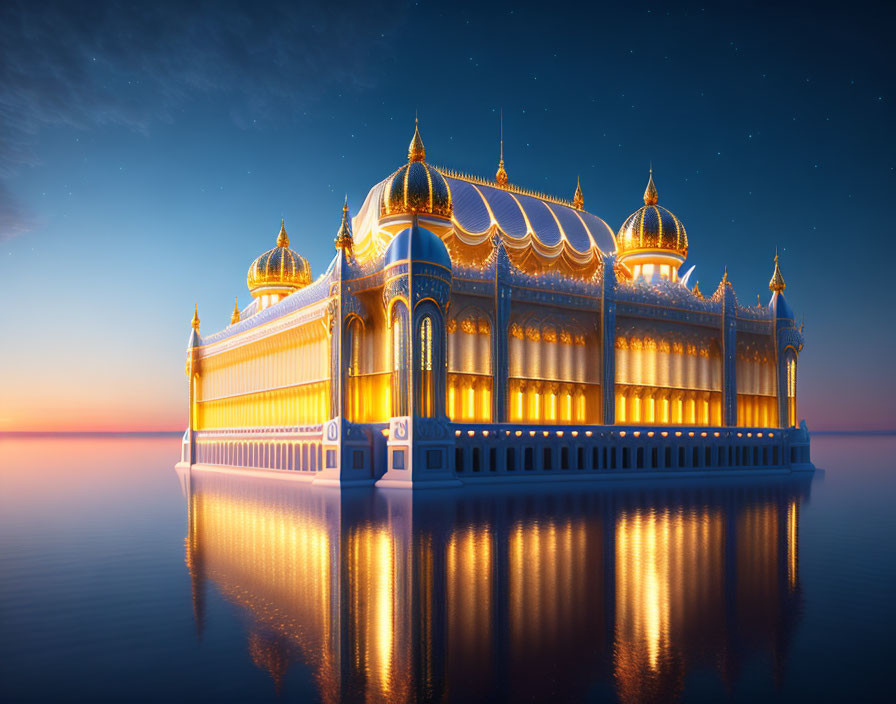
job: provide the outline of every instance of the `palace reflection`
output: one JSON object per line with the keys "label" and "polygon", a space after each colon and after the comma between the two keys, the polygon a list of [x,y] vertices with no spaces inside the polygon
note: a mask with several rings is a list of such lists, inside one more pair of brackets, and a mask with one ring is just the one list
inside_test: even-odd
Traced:
{"label": "palace reflection", "polygon": [[637,484],[631,487],[593,486],[570,488],[541,485],[513,490],[436,492],[340,491],[204,472],[182,474],[189,510],[186,562],[191,575],[197,629],[203,630],[205,593],[211,585],[244,610],[252,625],[247,646],[252,662],[269,672],[279,692],[293,662],[309,665],[323,701],[580,699],[602,687],[624,701],[666,700],[681,695],[687,674],[697,668],[716,671],[725,687],[735,681],[745,660],[757,654],[772,664],[771,678],[780,678],[800,603],[798,546],[800,505],[809,497],[809,481],[790,478],[737,480],[711,486],[698,483]]}

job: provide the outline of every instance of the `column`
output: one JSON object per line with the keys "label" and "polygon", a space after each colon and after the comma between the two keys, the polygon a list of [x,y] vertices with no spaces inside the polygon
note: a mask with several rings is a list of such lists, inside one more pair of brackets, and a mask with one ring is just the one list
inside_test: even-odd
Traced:
{"label": "column", "polygon": [[601,329],[600,344],[602,407],[601,423],[605,425],[615,424],[615,345],[616,331],[615,316],[616,312],[615,293],[616,282],[615,273],[615,255],[604,258],[603,281],[600,321]]}

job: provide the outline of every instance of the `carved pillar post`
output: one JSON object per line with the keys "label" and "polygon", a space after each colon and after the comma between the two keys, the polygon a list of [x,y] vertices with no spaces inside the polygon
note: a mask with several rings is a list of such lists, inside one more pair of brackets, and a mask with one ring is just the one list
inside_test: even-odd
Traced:
{"label": "carved pillar post", "polygon": [[348,374],[351,357],[352,334],[360,334],[360,325],[353,333],[347,329],[352,318],[364,319],[365,315],[360,303],[351,290],[351,269],[344,250],[339,250],[330,285],[330,299],[327,306],[325,322],[329,341],[330,381],[329,418],[323,425],[321,466],[313,484],[329,486],[369,485],[374,479],[373,437],[369,430],[346,420]]}
{"label": "carved pillar post", "polygon": [[736,313],[737,303],[732,286],[726,280],[723,299],[722,334],[722,424],[726,426],[737,426],[737,389],[736,366],[737,331]]}
{"label": "carved pillar post", "polygon": [[506,422],[508,418],[508,379],[509,369],[508,346],[508,332],[510,315],[511,291],[509,276],[509,262],[502,240],[496,235],[493,240],[495,250],[494,257],[494,326],[492,332],[492,370],[493,380],[492,409],[492,419],[494,423]]}
{"label": "carved pillar post", "polygon": [[615,290],[616,286],[615,267],[615,255],[604,258],[601,310],[601,339],[600,352],[602,364],[601,369],[602,413],[601,422],[606,425],[615,424],[615,359],[616,313]]}
{"label": "carved pillar post", "polygon": [[198,428],[198,420],[197,416],[201,366],[199,347],[201,343],[197,323],[190,337],[186,369],[188,380],[188,426],[186,442],[182,450],[182,463],[191,466],[197,462],[196,439],[196,432]]}
{"label": "carved pillar post", "polygon": [[329,340],[330,360],[330,380],[331,385],[329,411],[329,418],[338,418],[344,416],[344,387],[343,338],[341,281],[331,285],[330,298],[327,309],[327,332]]}

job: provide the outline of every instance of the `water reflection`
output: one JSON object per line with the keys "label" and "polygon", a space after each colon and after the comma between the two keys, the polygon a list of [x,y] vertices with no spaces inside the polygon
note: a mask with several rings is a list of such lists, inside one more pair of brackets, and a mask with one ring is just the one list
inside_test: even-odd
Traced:
{"label": "water reflection", "polygon": [[798,530],[800,504],[809,497],[809,482],[784,479],[716,484],[639,484],[628,487],[500,487],[485,493],[352,491],[342,493],[277,482],[206,473],[182,477],[189,506],[186,562],[191,574],[197,629],[203,628],[205,596],[209,583],[244,610],[251,624],[248,649],[252,662],[269,672],[278,691],[293,662],[310,665],[323,701],[580,699],[604,688],[623,701],[668,700],[681,694],[686,676],[696,668],[711,669],[729,686],[748,657],[759,654],[772,663],[774,676],[779,677],[800,605]]}

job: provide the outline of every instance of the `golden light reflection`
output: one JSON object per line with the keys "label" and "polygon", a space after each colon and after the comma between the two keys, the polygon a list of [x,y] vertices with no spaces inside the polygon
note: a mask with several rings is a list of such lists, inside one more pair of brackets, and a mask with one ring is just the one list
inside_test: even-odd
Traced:
{"label": "golden light reflection", "polygon": [[798,571],[798,505],[796,501],[791,501],[787,510],[787,543],[788,585],[791,590],[795,589],[797,583]]}
{"label": "golden light reflection", "polygon": [[799,494],[785,487],[742,486],[714,489],[556,491],[482,497],[458,495],[420,498],[415,494],[350,496],[199,471],[191,478],[186,559],[192,580],[197,627],[202,630],[205,585],[210,584],[252,616],[247,633],[248,657],[282,689],[292,664],[303,661],[313,673],[322,700],[404,701],[416,698],[466,700],[500,689],[511,699],[583,699],[597,679],[611,672],[620,701],[670,700],[682,694],[688,673],[696,667],[715,669],[724,680],[753,647],[780,657],[800,596],[798,550]]}
{"label": "golden light reflection", "polygon": [[616,598],[615,673],[620,698],[624,701],[643,701],[656,689],[666,690],[678,680],[680,669],[676,664],[692,637],[709,635],[698,631],[708,623],[724,624],[724,517],[720,510],[698,509],[658,511],[644,508],[621,512],[616,524]]}
{"label": "golden light reflection", "polygon": [[494,573],[493,555],[494,551],[493,541],[494,537],[488,526],[472,525],[451,533],[445,549],[446,585],[446,624],[448,641],[453,644],[452,653],[453,665],[459,669],[474,672],[488,667],[490,654],[494,646],[492,640]]}

